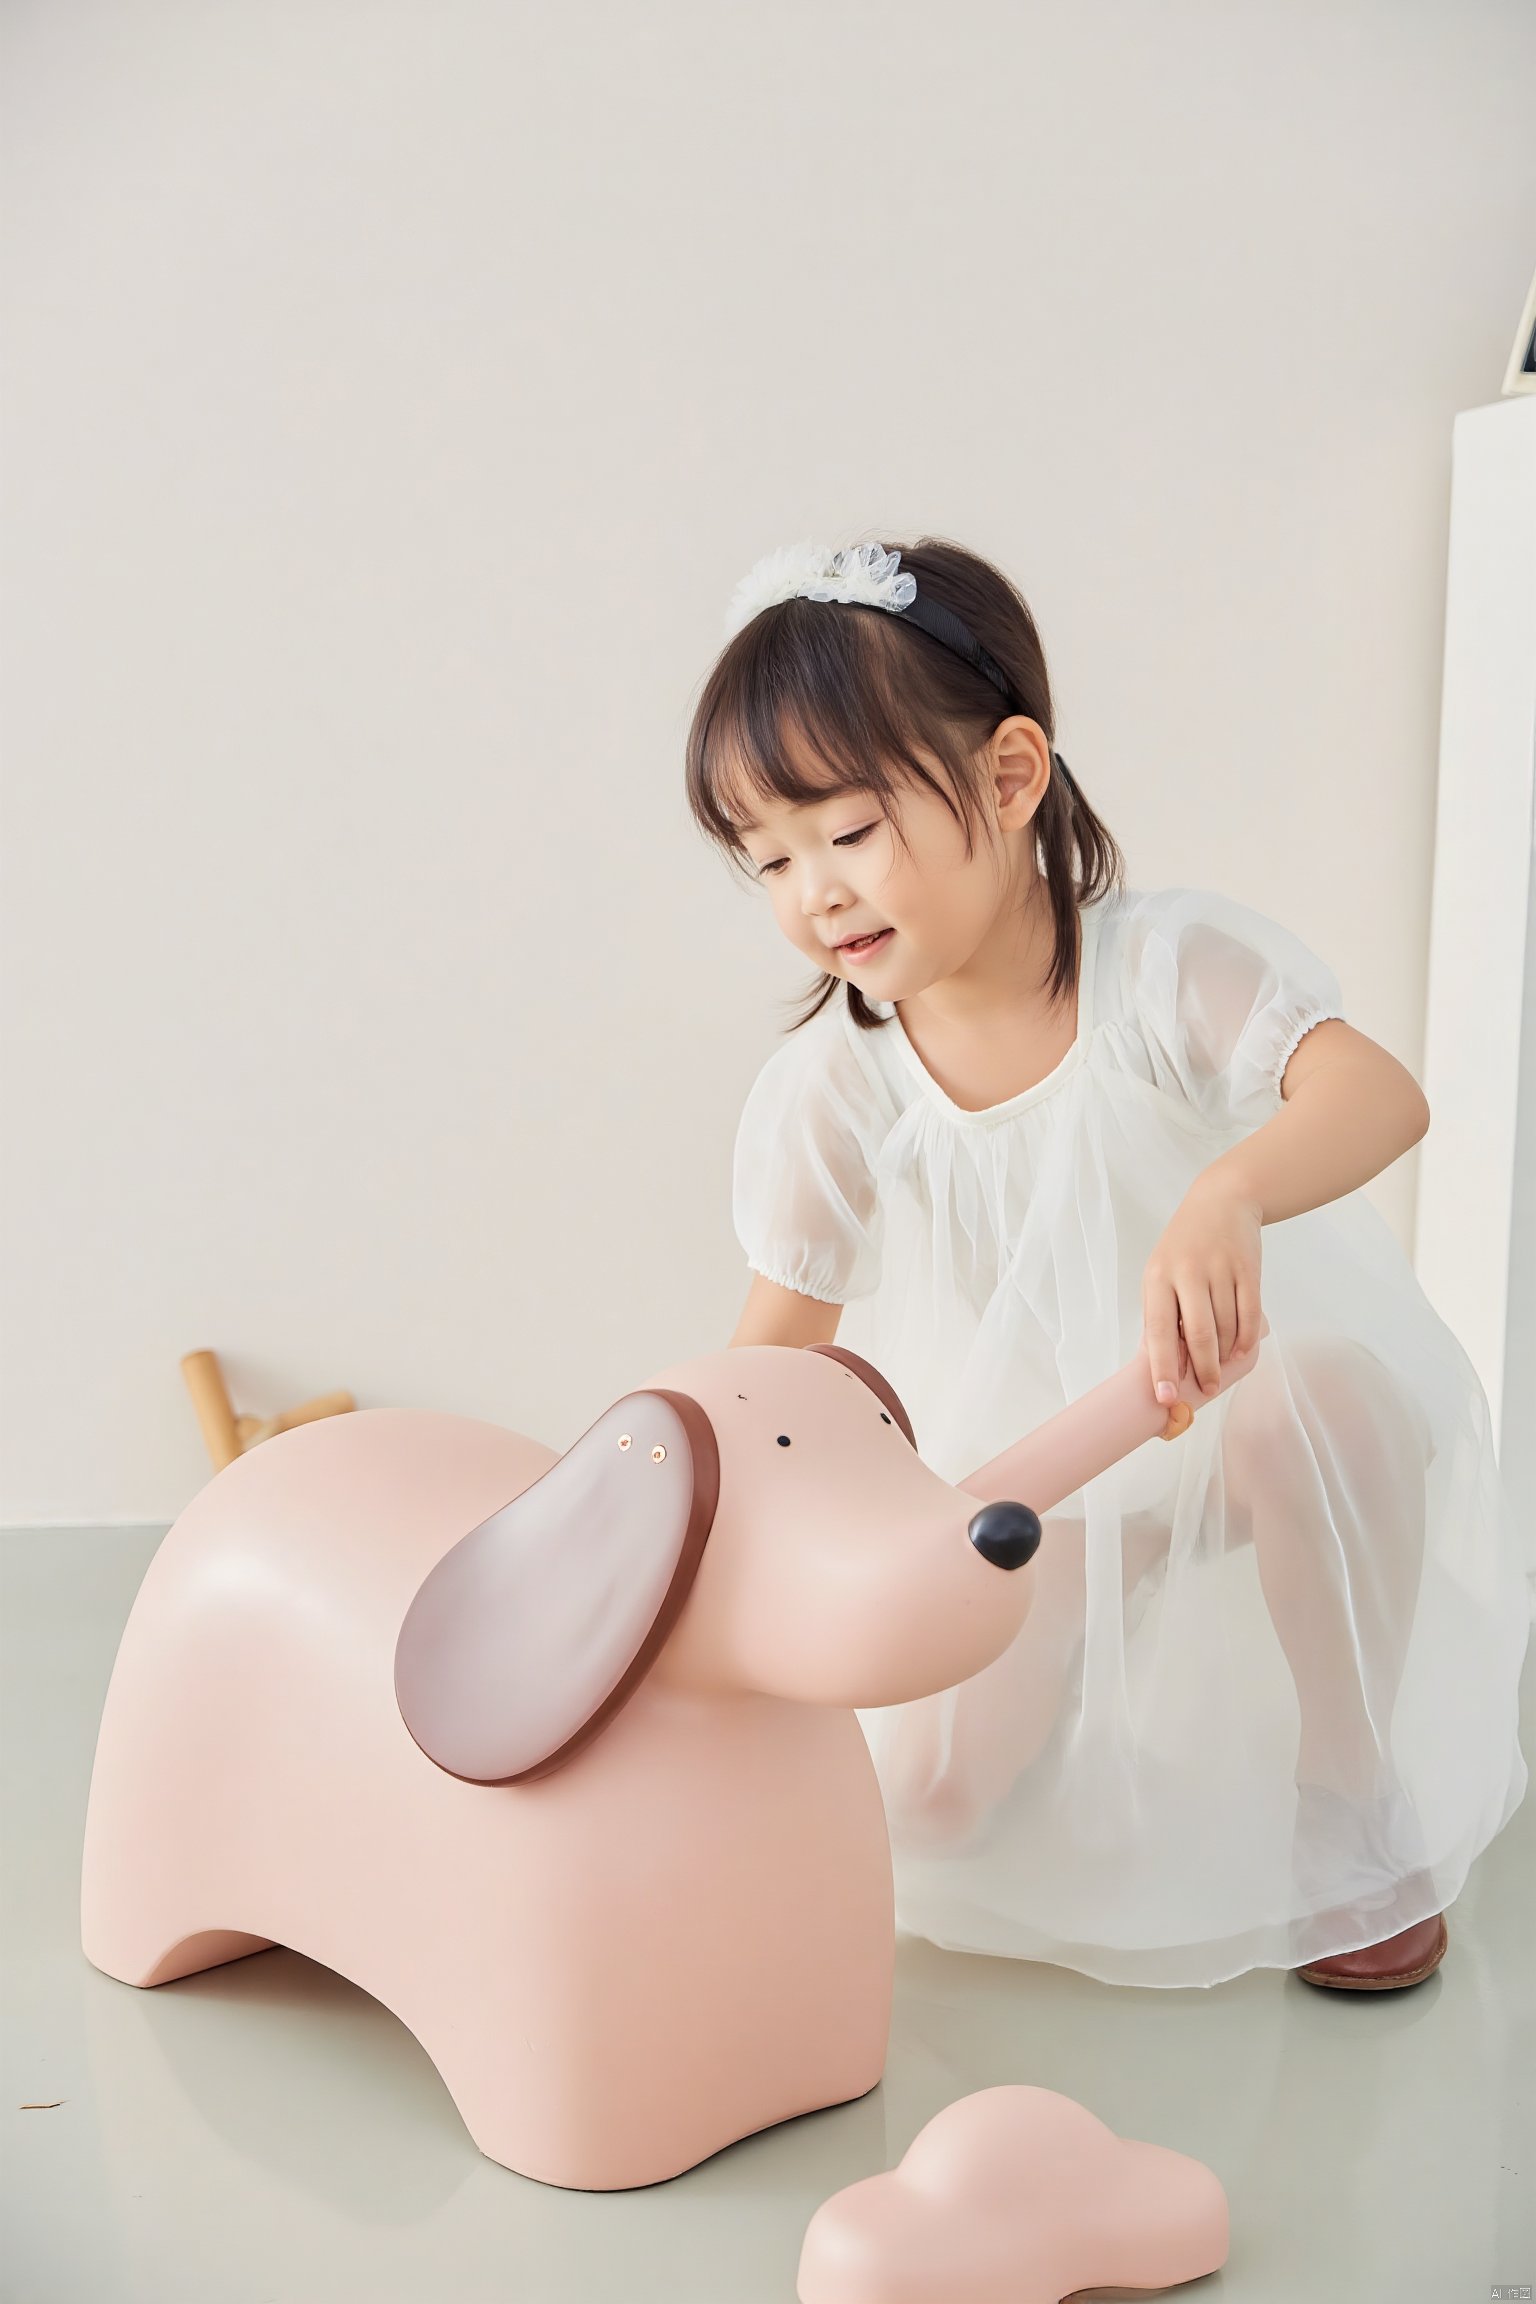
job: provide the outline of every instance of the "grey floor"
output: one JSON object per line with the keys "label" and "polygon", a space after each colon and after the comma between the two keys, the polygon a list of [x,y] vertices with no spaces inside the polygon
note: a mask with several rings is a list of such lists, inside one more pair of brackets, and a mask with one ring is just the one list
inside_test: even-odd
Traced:
{"label": "grey floor", "polygon": [[1402,1995],[1328,1995],[1269,1971],[1205,1992],[1117,1991],[1054,1968],[948,1954],[903,1938],[888,2073],[871,2097],[747,2140],[671,2184],[620,2195],[568,2194],[519,2178],[477,2154],[428,2058],[388,2012],[328,1972],[279,1949],[145,1994],[109,1981],[86,1964],[77,1941],[78,1856],[97,1720],[119,1632],[159,1531],[21,1531],[0,1536],[3,1721],[3,2154],[0,2292],[5,2304],[508,2304],[792,2303],[802,2233],[824,2197],[895,2162],[928,2118],[962,2093],[1023,2080],[1074,2095],[1122,2134],[1168,2144],[1209,2162],[1229,2192],[1234,2245],[1225,2271],[1176,2293],[1213,2304],[1467,2304],[1536,2287],[1536,2153],[1534,2149],[1536,1799],[1528,1801],[1479,1864],[1451,1916],[1452,1951],[1438,1976]]}

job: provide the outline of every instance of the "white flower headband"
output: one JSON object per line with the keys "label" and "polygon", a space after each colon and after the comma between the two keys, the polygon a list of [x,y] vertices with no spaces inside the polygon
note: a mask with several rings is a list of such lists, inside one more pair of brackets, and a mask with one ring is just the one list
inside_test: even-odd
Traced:
{"label": "white flower headband", "polygon": [[761,558],[736,587],[726,612],[725,635],[728,639],[765,608],[793,597],[877,606],[897,613],[909,606],[917,595],[916,579],[909,573],[898,573],[899,554],[872,543],[835,549],[805,541],[776,550]]}

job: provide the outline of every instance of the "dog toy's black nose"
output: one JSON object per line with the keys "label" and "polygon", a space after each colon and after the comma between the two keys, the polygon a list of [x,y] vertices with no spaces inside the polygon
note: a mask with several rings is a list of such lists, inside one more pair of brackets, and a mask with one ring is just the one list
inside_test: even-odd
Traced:
{"label": "dog toy's black nose", "polygon": [[968,1532],[971,1541],[987,1561],[1005,1569],[1012,1570],[1025,1564],[1033,1557],[1041,1538],[1041,1523],[1035,1512],[1027,1506],[1011,1501],[994,1501],[984,1506],[969,1523]]}

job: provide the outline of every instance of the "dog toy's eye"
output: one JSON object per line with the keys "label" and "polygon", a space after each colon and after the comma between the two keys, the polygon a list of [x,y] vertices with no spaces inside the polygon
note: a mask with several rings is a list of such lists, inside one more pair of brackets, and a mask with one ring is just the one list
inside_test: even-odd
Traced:
{"label": "dog toy's eye", "polygon": [[785,1447],[791,1445],[790,1437],[786,1435],[778,1435],[778,1445]]}
{"label": "dog toy's eye", "polygon": [[652,1461],[659,1462],[665,1461],[667,1452],[664,1446],[658,1445],[651,1452]]}
{"label": "dog toy's eye", "polygon": [[889,1426],[894,1421],[889,1414],[882,1409],[880,1412],[882,1420],[886,1422]]}

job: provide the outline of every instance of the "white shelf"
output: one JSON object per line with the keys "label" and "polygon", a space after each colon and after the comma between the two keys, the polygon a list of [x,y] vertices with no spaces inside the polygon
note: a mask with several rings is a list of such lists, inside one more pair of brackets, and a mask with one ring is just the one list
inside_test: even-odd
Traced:
{"label": "white shelf", "polygon": [[1533,902],[1533,785],[1536,781],[1536,396],[1524,396],[1460,414],[1454,426],[1446,629],[1424,1075],[1433,1120],[1420,1150],[1414,1261],[1422,1286],[1464,1346],[1487,1392],[1502,1460],[1517,1421],[1523,1443],[1536,1419],[1536,1148],[1531,1135],[1536,1099],[1536,906]]}

